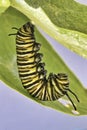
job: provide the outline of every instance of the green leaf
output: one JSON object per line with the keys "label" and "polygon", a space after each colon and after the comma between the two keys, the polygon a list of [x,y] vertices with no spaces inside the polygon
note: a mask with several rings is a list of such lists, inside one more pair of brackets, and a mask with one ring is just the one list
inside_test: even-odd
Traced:
{"label": "green leaf", "polygon": [[83,57],[87,58],[87,6],[76,3],[74,0],[66,0],[68,1],[62,0],[57,0],[59,1],[53,0],[38,0],[38,3],[37,0],[26,0],[27,2],[23,1],[25,0],[18,1],[20,0],[9,0],[11,1],[11,5],[15,8],[21,12],[33,21],[35,22],[35,24],[39,26],[47,33],[52,37],[69,49],[74,52],[78,54]]}
{"label": "green leaf", "polygon": [[10,1],[8,0],[0,0],[0,14],[4,12],[10,5]]}
{"label": "green leaf", "polygon": [[[19,12],[11,7],[8,10],[0,16],[0,79],[4,82],[10,87],[15,90],[27,97],[30,98],[38,103],[46,106],[69,114],[82,115],[86,115],[87,113],[87,90],[85,90],[79,81],[74,75],[68,68],[61,59],[58,55],[43,37],[37,30],[35,27],[35,36],[38,43],[39,41],[42,45],[40,52],[44,54],[44,56],[43,61],[46,62],[46,68],[48,71],[48,73],[53,71],[55,73],[64,72],[68,74],[69,75],[70,83],[70,89],[75,92],[78,95],[80,102],[79,104],[72,95],[70,95],[73,100],[77,106],[78,112],[73,111],[73,109],[72,105],[68,103],[68,105],[69,107],[64,106],[63,103],[58,102],[60,101],[39,101],[34,98],[31,97],[28,93],[23,87],[19,78],[18,73],[16,61],[16,49],[15,36],[10,36],[9,38],[8,34],[15,33],[16,33],[16,31],[11,29],[12,27],[16,27],[18,28],[20,27],[28,21],[29,21],[29,19]],[[64,100],[68,101],[68,100],[65,96],[64,98],[63,96],[62,101]],[[51,63],[50,59],[51,57],[52,61]]]}

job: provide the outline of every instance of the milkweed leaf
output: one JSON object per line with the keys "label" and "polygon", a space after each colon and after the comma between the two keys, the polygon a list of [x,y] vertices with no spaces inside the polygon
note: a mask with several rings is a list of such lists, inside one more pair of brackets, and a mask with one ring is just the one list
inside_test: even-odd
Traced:
{"label": "milkweed leaf", "polygon": [[[46,68],[48,71],[48,73],[54,71],[54,73],[65,72],[69,75],[70,83],[70,87],[78,96],[80,100],[80,103],[77,103],[72,95],[70,95],[75,102],[76,106],[77,106],[78,112],[73,111],[72,105],[68,102],[68,103],[65,104],[65,100],[67,102],[68,100],[66,97],[62,98],[62,103],[61,100],[57,101],[53,101],[49,102],[39,101],[34,98],[31,97],[23,87],[19,78],[18,73],[16,61],[16,49],[15,36],[10,36],[9,38],[8,34],[15,33],[16,31],[11,29],[12,27],[16,27],[18,28],[20,27],[28,21],[29,21],[29,19],[21,13],[13,8],[11,7],[9,7],[0,17],[0,79],[4,82],[10,87],[15,90],[27,97],[43,105],[57,110],[66,113],[76,115],[86,115],[87,113],[87,103],[86,105],[87,99],[87,92],[80,82],[70,70],[65,64],[62,60],[54,50],[44,37],[40,34],[36,28],[35,29],[35,35],[37,42],[39,42],[42,44],[41,51],[44,55],[43,61],[46,62]],[[52,61],[51,63],[50,58],[51,56]],[[64,100],[64,104],[63,102]]]}

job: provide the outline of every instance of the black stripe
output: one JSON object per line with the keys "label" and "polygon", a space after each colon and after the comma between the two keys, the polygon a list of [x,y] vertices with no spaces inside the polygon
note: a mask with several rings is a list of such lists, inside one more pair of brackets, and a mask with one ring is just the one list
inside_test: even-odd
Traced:
{"label": "black stripe", "polygon": [[[19,69],[19,73],[27,73],[31,71],[28,67],[27,69],[25,68],[23,69]],[[35,67],[35,69],[36,69],[36,68]]]}
{"label": "black stripe", "polygon": [[55,99],[53,92],[53,89],[54,87],[52,83],[52,77],[50,77],[49,81],[51,89],[52,100],[56,100]]}
{"label": "black stripe", "polygon": [[25,77],[35,75],[38,73],[36,72],[32,72],[34,73],[27,74],[23,74],[19,73],[19,74],[21,77]]}
{"label": "black stripe", "polygon": [[30,70],[35,68],[36,70],[37,72],[37,69],[35,67],[37,66],[36,65],[32,66],[23,68],[19,68],[19,72],[25,72],[32,71]]}
{"label": "black stripe", "polygon": [[36,52],[32,50],[33,51],[29,51],[23,52],[24,51],[21,52],[17,50],[17,54],[22,54],[20,55],[28,54]]}
{"label": "black stripe", "polygon": [[30,62],[26,63],[21,63],[17,62],[17,64],[21,66],[25,66],[26,68],[26,65],[32,65],[38,62],[32,62],[28,63]]}
{"label": "black stripe", "polygon": [[26,55],[23,57],[20,56],[22,55],[18,56],[17,54],[17,60],[20,61],[26,61],[24,62],[29,61],[29,59],[34,57],[35,56],[34,52],[31,57],[31,55],[26,56]]}
{"label": "black stripe", "polygon": [[[42,80],[40,78],[39,80],[35,80],[37,81],[31,83],[27,85],[24,84],[24,88],[27,89],[32,86],[38,83],[38,82]],[[34,87],[30,88],[32,89]]]}
{"label": "black stripe", "polygon": [[57,79],[62,80],[60,81],[64,80],[67,80],[68,78],[68,76],[64,73],[60,73],[56,75],[55,75]]}
{"label": "black stripe", "polygon": [[[17,50],[17,54],[21,54],[22,55],[30,53],[28,54],[33,53],[34,53],[38,51],[39,50],[34,50],[30,51],[26,49],[26,51],[19,52],[21,51]],[[38,57],[42,58],[43,55],[41,53],[37,53],[35,56],[36,58],[40,58]]]}
{"label": "black stripe", "polygon": [[[22,41],[18,42],[17,40],[16,44],[21,45],[32,44],[34,44],[34,42],[28,42]],[[30,46],[29,45],[29,47],[30,47]]]}

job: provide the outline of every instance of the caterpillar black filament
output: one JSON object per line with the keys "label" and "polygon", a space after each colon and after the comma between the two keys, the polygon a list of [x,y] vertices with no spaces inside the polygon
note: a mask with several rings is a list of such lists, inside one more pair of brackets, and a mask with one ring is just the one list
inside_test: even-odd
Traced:
{"label": "caterpillar black filament", "polygon": [[[31,23],[29,22],[25,24],[20,28],[19,29],[15,28],[13,28],[18,30],[16,34],[16,44],[17,60],[17,64],[20,78],[24,88],[29,92],[29,94],[38,99],[44,101],[51,101],[56,100],[60,98],[65,95],[66,95],[71,102],[75,110],[76,110],[76,107],[72,100],[68,94],[68,92],[70,92],[74,95],[78,102],[79,102],[79,100],[75,93],[70,90],[69,87],[69,82],[68,77],[65,73],[61,73],[57,74],[50,73],[48,77],[46,75],[47,71],[44,69],[45,63],[42,62],[42,56],[44,56],[40,53],[37,52],[41,49],[40,48],[41,44],[36,42],[34,34],[34,25]],[[15,34],[11,34],[9,35],[13,35]]]}

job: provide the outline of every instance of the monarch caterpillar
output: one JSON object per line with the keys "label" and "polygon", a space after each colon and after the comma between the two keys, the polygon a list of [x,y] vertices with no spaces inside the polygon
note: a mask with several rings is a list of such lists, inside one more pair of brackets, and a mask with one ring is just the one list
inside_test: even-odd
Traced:
{"label": "monarch caterpillar", "polygon": [[50,73],[48,77],[47,76],[46,74],[47,72],[44,67],[46,65],[42,61],[43,54],[37,52],[40,50],[41,44],[37,42],[36,42],[34,34],[34,26],[32,23],[28,22],[27,23],[22,26],[22,27],[18,29],[14,27],[15,28],[12,28],[17,30],[17,33],[15,34],[8,34],[11,35],[16,35],[16,45],[17,59],[17,63],[19,74],[19,76],[21,80],[23,86],[29,93],[29,94],[38,99],[44,101],[51,101],[56,100],[60,98],[65,95],[66,95],[71,102],[75,110],[76,110],[76,107],[72,100],[68,94],[68,92],[72,93],[74,95],[78,102],[79,102],[79,100],[76,94],[69,89],[69,82],[67,74],[63,73],[53,74],[55,73]]}

